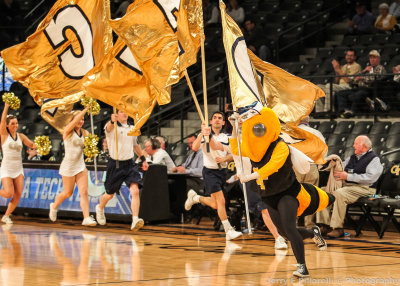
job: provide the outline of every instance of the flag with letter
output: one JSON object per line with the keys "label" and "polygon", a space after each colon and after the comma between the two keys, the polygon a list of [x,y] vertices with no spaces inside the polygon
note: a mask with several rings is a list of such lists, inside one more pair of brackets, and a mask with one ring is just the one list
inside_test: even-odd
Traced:
{"label": "flag with letter", "polygon": [[28,88],[35,101],[40,104],[42,98],[62,98],[81,90],[80,81],[85,75],[90,70],[99,62],[112,46],[112,39],[111,28],[108,22],[110,12],[109,7],[109,0],[58,0],[38,27],[36,31],[22,43],[4,50],[1,54],[14,79],[20,82]]}
{"label": "flag with letter", "polygon": [[229,77],[232,102],[233,105],[236,109],[242,107],[251,105],[253,102],[257,101],[262,102],[265,106],[265,101],[263,92],[259,83],[257,82],[253,66],[247,53],[247,47],[242,32],[234,20],[225,12],[225,4],[220,0],[221,19],[223,30],[223,41],[226,54]]}
{"label": "flag with letter", "polygon": [[252,105],[256,101],[257,101],[270,108],[276,113],[282,124],[282,138],[289,144],[301,151],[317,163],[324,163],[323,155],[326,153],[327,145],[316,136],[296,126],[301,119],[309,115],[313,108],[315,100],[324,95],[323,91],[311,83],[300,78],[294,76],[269,63],[265,63],[248,50],[243,36],[240,29],[233,19],[226,14],[225,9],[225,4],[220,0],[221,19],[223,28],[223,38],[227,61],[230,83],[232,102],[236,109]]}
{"label": "flag with letter", "polygon": [[[156,103],[156,96],[158,93],[147,81],[142,72],[131,51],[120,38],[111,50],[100,63],[85,76],[83,86],[87,96],[97,99],[117,108],[127,114],[134,119],[134,128],[130,131],[129,135],[140,136],[140,129],[147,120],[151,113]],[[164,90],[165,94],[169,94],[170,90]]]}

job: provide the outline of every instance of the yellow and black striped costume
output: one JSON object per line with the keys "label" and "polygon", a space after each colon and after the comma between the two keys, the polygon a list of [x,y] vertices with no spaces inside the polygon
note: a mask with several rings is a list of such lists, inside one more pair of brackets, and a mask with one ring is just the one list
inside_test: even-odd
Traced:
{"label": "yellow and black striped costume", "polygon": [[[292,164],[288,145],[279,138],[280,131],[281,131],[279,119],[271,109],[264,107],[260,113],[243,122],[242,129],[242,142],[241,147],[242,155],[250,158],[254,172],[258,173],[260,177],[257,181],[258,191],[265,202],[275,209],[280,198],[286,195],[290,195],[298,199],[299,205],[297,212],[297,216],[312,214],[325,208],[334,202],[334,197],[317,187],[309,184],[301,184],[297,181]],[[231,139],[230,142],[233,154],[238,154],[238,148],[236,139]],[[254,132],[254,129],[264,125],[265,133]]]}

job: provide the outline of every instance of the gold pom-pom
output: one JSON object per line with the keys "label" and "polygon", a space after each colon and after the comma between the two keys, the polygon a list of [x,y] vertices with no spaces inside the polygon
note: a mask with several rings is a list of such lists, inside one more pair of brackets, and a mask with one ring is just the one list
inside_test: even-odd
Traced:
{"label": "gold pom-pom", "polygon": [[92,158],[98,155],[99,151],[97,146],[99,141],[99,137],[96,135],[90,134],[84,138],[84,155],[89,158]]}
{"label": "gold pom-pom", "polygon": [[81,104],[85,107],[90,106],[88,113],[88,114],[92,113],[92,115],[96,115],[100,113],[100,106],[97,101],[90,97],[84,96],[81,100]]}
{"label": "gold pom-pom", "polygon": [[48,136],[35,136],[34,141],[37,151],[37,153],[43,156],[46,155],[48,155],[52,147],[51,142]]}
{"label": "gold pom-pom", "polygon": [[21,100],[12,92],[5,92],[2,97],[3,101],[9,105],[11,109],[17,110],[20,106],[20,104]]}

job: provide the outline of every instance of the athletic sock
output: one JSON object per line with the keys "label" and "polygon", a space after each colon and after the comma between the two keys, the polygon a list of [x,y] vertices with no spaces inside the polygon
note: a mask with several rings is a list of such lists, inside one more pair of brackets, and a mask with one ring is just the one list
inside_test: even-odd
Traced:
{"label": "athletic sock", "polygon": [[222,223],[226,234],[228,231],[231,227],[231,226],[230,222],[226,219],[227,220],[223,220]]}

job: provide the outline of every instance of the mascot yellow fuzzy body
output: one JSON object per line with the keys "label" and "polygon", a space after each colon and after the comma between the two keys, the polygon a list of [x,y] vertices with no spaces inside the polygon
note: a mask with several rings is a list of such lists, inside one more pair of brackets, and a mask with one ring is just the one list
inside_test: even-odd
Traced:
{"label": "mascot yellow fuzzy body", "polygon": [[[274,206],[275,199],[271,202],[271,198],[285,195],[289,191],[296,196],[299,203],[297,214],[299,216],[312,214],[325,208],[334,202],[334,197],[317,187],[309,184],[299,184],[294,173],[290,156],[290,150],[287,144],[280,139],[281,126],[278,118],[271,108],[263,107],[259,113],[244,121],[242,125],[242,131],[241,152],[242,156],[249,157],[252,163],[253,171],[258,173],[259,177],[257,180],[258,190],[260,194],[270,205]],[[231,138],[230,143],[233,154],[238,155],[239,152],[236,138]]]}

